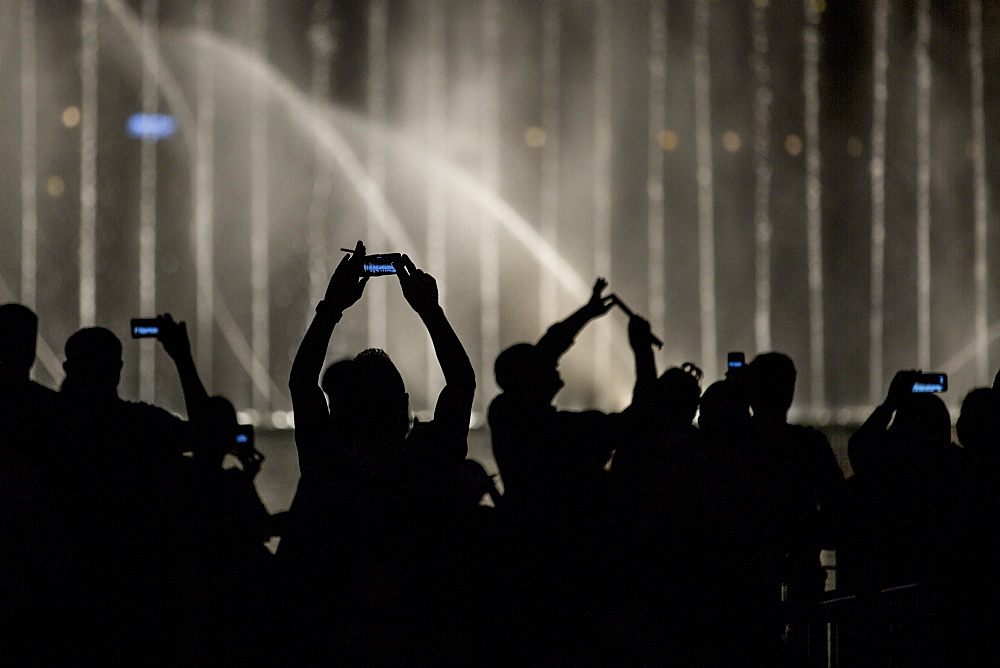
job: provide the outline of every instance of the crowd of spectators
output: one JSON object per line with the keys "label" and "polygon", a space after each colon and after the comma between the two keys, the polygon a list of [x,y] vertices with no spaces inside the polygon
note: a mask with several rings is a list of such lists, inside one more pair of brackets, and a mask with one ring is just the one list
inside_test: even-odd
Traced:
{"label": "crowd of spectators", "polygon": [[[843,595],[864,596],[915,582],[934,588],[940,603],[928,662],[944,656],[967,661],[994,648],[1000,508],[1000,391],[974,388],[963,401],[954,444],[949,412],[938,395],[912,391],[918,372],[899,371],[883,402],[849,440],[852,476],[845,480],[825,434],[787,422],[797,375],[790,357],[766,351],[715,382],[690,363],[657,372],[649,323],[632,314],[627,332],[637,372],[631,404],[618,413],[558,410],[552,403],[563,384],[557,365],[580,331],[616,303],[599,278],[588,301],[533,342],[510,346],[495,359],[498,394],[489,405],[489,428],[503,489],[468,454],[468,432],[476,382],[472,364],[439,302],[436,281],[403,255],[393,263],[400,289],[430,335],[445,382],[429,422],[411,420],[405,381],[385,351],[370,349],[324,368],[330,342],[343,313],[363,297],[365,249],[361,241],[337,268],[297,351],[289,379],[301,476],[290,511],[271,517],[253,486],[262,461],[228,400],[209,396],[197,374],[184,324],[160,315],[158,340],[175,363],[185,397],[187,421],[152,405],[120,399],[121,341],[99,326],[78,331],[65,343],[65,379],[57,392],[32,381],[38,317],[22,304],[0,305],[0,656],[13,665],[798,665],[801,659],[785,642],[785,607]],[[837,551],[837,585],[831,592],[820,551]],[[280,536],[276,554],[264,545]]]}

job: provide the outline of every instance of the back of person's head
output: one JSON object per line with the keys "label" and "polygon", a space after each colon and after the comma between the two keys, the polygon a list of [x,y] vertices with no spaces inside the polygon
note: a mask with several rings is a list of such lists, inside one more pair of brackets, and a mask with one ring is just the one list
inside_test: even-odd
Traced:
{"label": "back of person's head", "polygon": [[709,386],[701,396],[698,425],[701,430],[710,435],[724,437],[735,437],[745,435],[750,427],[750,406],[733,382],[726,381],[719,381]]}
{"label": "back of person's head", "polygon": [[932,393],[913,393],[908,396],[897,409],[890,429],[900,440],[904,446],[918,448],[945,448],[951,443],[951,420],[949,411],[941,398]]}
{"label": "back of person's head", "polygon": [[117,336],[107,329],[99,327],[80,329],[66,341],[64,369],[67,375],[65,380],[72,385],[87,386],[100,389],[115,390],[119,384],[122,365],[122,345]]}
{"label": "back of person's head", "polygon": [[356,445],[362,445],[356,441],[362,439],[375,443],[386,444],[402,441],[408,427],[408,398],[403,380],[398,370],[387,354],[379,349],[366,349],[356,356],[345,373],[340,391],[343,423]]}
{"label": "back of person's head", "polygon": [[5,379],[27,378],[35,359],[38,319],[34,312],[27,307],[16,303],[0,304],[0,378]]}
{"label": "back of person's head", "polygon": [[968,393],[963,401],[956,427],[958,438],[962,446],[970,450],[994,450],[1000,443],[996,442],[1000,405],[1000,401],[997,392],[990,388],[976,388]]}
{"label": "back of person's head", "polygon": [[341,409],[343,402],[343,392],[348,372],[353,362],[351,359],[344,359],[330,364],[324,372],[321,378],[320,385],[327,397],[331,415],[336,416]]}
{"label": "back of person's head", "polygon": [[511,346],[500,353],[495,362],[494,368],[497,385],[506,393],[528,396],[550,402],[563,384],[557,370],[551,363],[546,361],[533,344],[519,343]]}
{"label": "back of person's head", "polygon": [[695,367],[686,365],[685,368],[677,367],[668,368],[657,380],[655,388],[655,402],[658,410],[664,411],[664,416],[670,421],[679,424],[691,425],[697,412],[701,393],[698,375],[692,371]]}
{"label": "back of person's head", "polygon": [[756,356],[748,366],[749,374],[749,398],[755,414],[785,417],[793,401],[797,373],[791,358],[779,352],[768,352]]}

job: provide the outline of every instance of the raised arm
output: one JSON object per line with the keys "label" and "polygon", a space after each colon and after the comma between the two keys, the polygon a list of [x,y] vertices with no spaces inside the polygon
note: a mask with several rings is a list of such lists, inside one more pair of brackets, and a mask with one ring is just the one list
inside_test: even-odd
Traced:
{"label": "raised arm", "polygon": [[608,284],[604,278],[597,278],[593,287],[591,298],[576,311],[564,320],[556,323],[549,328],[536,344],[536,348],[554,365],[558,360],[572,345],[577,335],[589,321],[606,314],[613,304],[614,297],[610,295],[602,295]]}
{"label": "raised arm", "polygon": [[365,248],[362,242],[358,241],[355,252],[342,259],[330,280],[324,300],[317,304],[315,315],[306,332],[294,358],[289,378],[289,385],[297,427],[307,429],[319,423],[324,425],[330,414],[319,381],[333,329],[346,309],[358,301],[362,295],[367,278],[362,275]]}
{"label": "raised arm", "polygon": [[472,364],[462,344],[438,302],[438,290],[435,279],[430,275],[416,268],[408,256],[403,255],[397,267],[397,274],[404,297],[425,324],[432,341],[446,384],[436,403],[434,420],[442,426],[457,433],[467,434],[476,382]]}
{"label": "raised arm", "polygon": [[877,447],[878,439],[887,429],[896,410],[911,391],[913,383],[919,371],[898,371],[891,382],[885,401],[875,409],[866,421],[849,439],[849,455],[853,458],[867,455],[866,448]]}
{"label": "raised arm", "polygon": [[208,394],[200,378],[193,359],[185,322],[175,322],[170,313],[158,316],[159,328],[158,339],[174,362],[178,372],[184,396],[189,421],[200,422],[205,415],[208,398]]}
{"label": "raised arm", "polygon": [[639,397],[649,392],[655,384],[657,376],[654,354],[652,349],[653,341],[649,322],[641,316],[633,314],[629,319],[628,330],[630,345],[634,354],[636,373],[636,380],[633,392],[633,402]]}

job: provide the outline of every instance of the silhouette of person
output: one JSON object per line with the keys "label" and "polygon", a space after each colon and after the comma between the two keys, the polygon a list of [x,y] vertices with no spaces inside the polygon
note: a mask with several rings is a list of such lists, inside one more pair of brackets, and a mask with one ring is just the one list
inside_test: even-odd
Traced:
{"label": "silhouette of person", "polygon": [[[566,660],[581,649],[580,641],[595,617],[598,582],[595,577],[605,549],[595,535],[605,528],[610,498],[606,465],[614,448],[637,435],[631,409],[610,415],[596,410],[578,412],[557,410],[551,403],[563,384],[557,364],[586,323],[606,314],[615,298],[603,294],[608,282],[598,277],[589,300],[566,319],[551,326],[535,344],[519,343],[501,352],[495,363],[496,382],[502,391],[490,404],[488,415],[494,453],[504,485],[505,512],[511,533],[508,539],[512,565],[508,616],[515,627],[506,631],[517,655],[509,660],[554,660],[552,651]],[[629,336],[636,362],[636,384],[632,405],[656,378],[648,322],[636,315],[629,321]]]}
{"label": "silhouette of person", "polygon": [[[81,628],[80,651],[103,661],[137,661],[149,659],[151,652],[163,652],[158,617],[162,612],[155,582],[158,539],[158,511],[168,480],[176,473],[183,452],[190,450],[189,432],[184,421],[160,408],[148,404],[123,400],[117,394],[123,362],[121,342],[111,331],[96,326],[77,331],[66,341],[65,379],[60,387],[66,407],[59,452],[61,479],[60,489],[74,535],[79,593]],[[170,318],[164,316],[159,319],[166,332],[165,348],[175,354],[186,395],[192,388],[186,365],[194,363],[176,347]],[[195,399],[188,410],[197,415],[202,405]]]}
{"label": "silhouette of person", "polygon": [[551,326],[536,344],[518,343],[501,352],[495,363],[496,382],[502,391],[489,405],[489,419],[494,454],[503,480],[506,504],[523,520],[532,517],[543,523],[565,511],[579,512],[580,504],[592,499],[622,427],[620,415],[591,411],[577,412],[557,411],[551,402],[564,384],[557,368],[559,359],[573,343],[576,336],[589,321],[605,315],[612,305],[612,297],[602,295],[608,283],[603,279],[597,279],[589,301],[564,320]]}
{"label": "silhouette of person", "polygon": [[[166,493],[162,513],[158,557],[163,564],[162,593],[168,614],[171,662],[190,664],[247,663],[258,660],[266,609],[261,594],[271,555],[263,545],[272,536],[271,518],[252,483],[263,459],[250,440],[248,430],[239,427],[233,405],[223,397],[211,397],[193,428],[191,457],[184,458]],[[240,466],[223,470],[224,457],[231,454],[239,458]]]}
{"label": "silhouette of person", "polygon": [[825,435],[817,429],[788,424],[787,417],[794,395],[796,372],[792,359],[782,353],[770,352],[757,355],[746,369],[746,388],[753,413],[753,427],[763,471],[769,474],[766,486],[771,513],[770,531],[783,562],[782,572],[789,600],[815,599],[821,597],[824,591],[825,573],[818,560],[821,547],[832,547],[826,517],[833,506],[843,480],[843,474]]}
{"label": "silhouette of person", "polygon": [[381,664],[453,662],[461,638],[446,602],[454,555],[447,552],[447,516],[465,456],[475,381],[471,362],[439,304],[436,281],[404,256],[394,264],[403,296],[425,324],[443,372],[446,385],[438,396],[432,421],[409,428],[408,397],[402,377],[385,352],[373,349],[357,354],[343,378],[340,398],[331,397],[338,417],[333,420],[318,381],[331,336],[344,311],[360,299],[368,278],[364,274],[365,246],[359,241],[353,254],[341,260],[296,354],[289,381],[296,421],[296,437],[301,477],[278,555],[289,578],[289,644],[302,661],[335,660]]}
{"label": "silhouette of person", "polygon": [[37,315],[22,304],[9,303],[0,306],[0,448],[13,450],[43,472],[50,468],[52,431],[51,426],[57,422],[61,409],[61,403],[58,393],[30,379],[30,371],[35,361],[38,323]]}
{"label": "silhouette of person", "polygon": [[843,566],[838,552],[838,579],[842,578],[849,589],[863,591],[930,580],[940,575],[947,552],[955,545],[955,489],[959,486],[960,452],[951,442],[950,415],[943,401],[933,394],[912,392],[919,371],[900,371],[893,378],[886,399],[849,439],[849,457],[855,474],[850,481],[846,512],[850,530],[846,533]]}
{"label": "silhouette of person", "polygon": [[22,665],[66,662],[70,648],[64,633],[53,639],[50,634],[53,629],[64,630],[72,618],[64,614],[66,598],[70,595],[72,556],[69,538],[61,508],[54,493],[58,478],[52,469],[57,461],[53,453],[58,433],[54,427],[62,422],[62,404],[58,393],[30,380],[30,370],[35,360],[38,320],[34,312],[19,303],[0,304],[0,537],[0,653],[8,663]]}

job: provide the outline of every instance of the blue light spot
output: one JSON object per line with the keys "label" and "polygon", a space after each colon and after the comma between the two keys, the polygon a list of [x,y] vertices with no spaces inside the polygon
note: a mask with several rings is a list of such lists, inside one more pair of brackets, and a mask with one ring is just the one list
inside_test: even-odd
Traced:
{"label": "blue light spot", "polygon": [[174,134],[177,129],[177,121],[173,116],[166,114],[154,114],[136,113],[129,117],[127,124],[127,131],[131,137],[144,139],[148,141],[154,141],[167,138]]}

